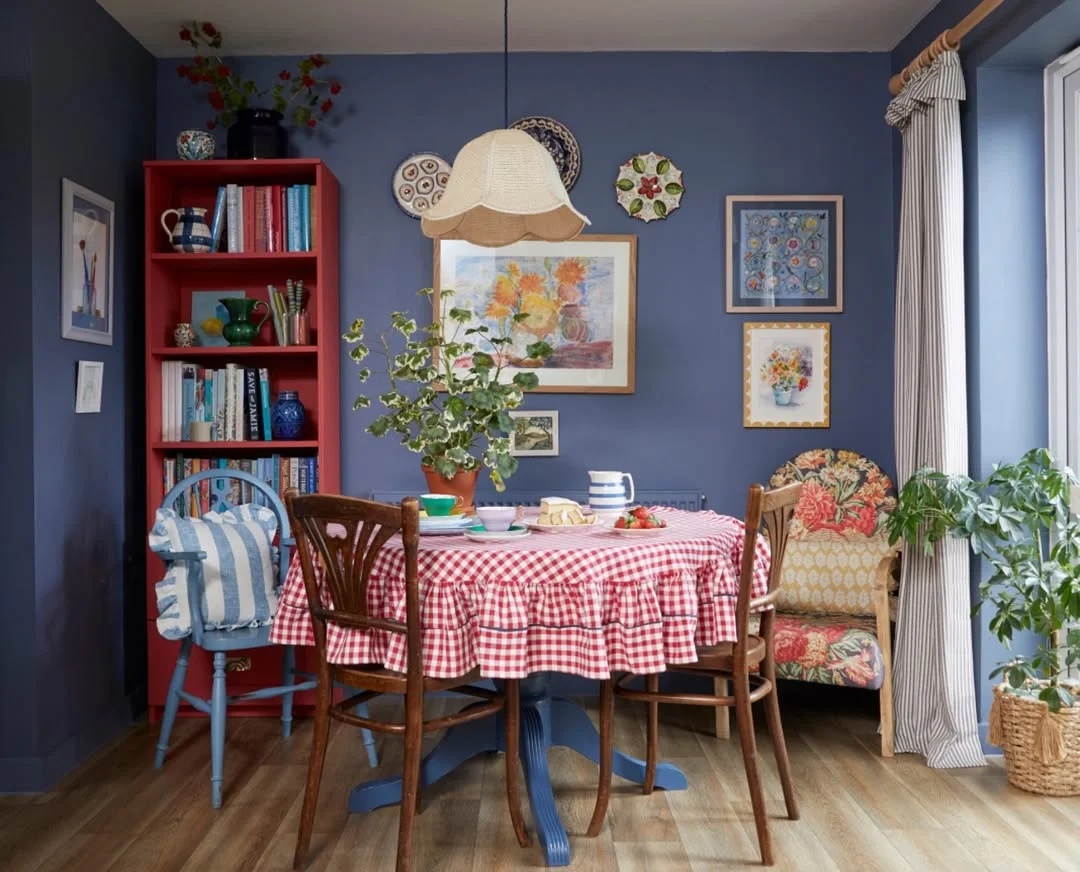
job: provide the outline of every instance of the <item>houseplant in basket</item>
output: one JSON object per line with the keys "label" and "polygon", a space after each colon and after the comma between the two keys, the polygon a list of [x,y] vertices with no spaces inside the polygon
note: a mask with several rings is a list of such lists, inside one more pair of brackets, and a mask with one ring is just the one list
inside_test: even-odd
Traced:
{"label": "houseplant in basket", "polygon": [[297,128],[313,129],[323,122],[334,107],[334,98],[342,89],[341,83],[324,78],[323,72],[329,61],[320,54],[313,54],[300,60],[294,69],[282,69],[271,83],[262,87],[225,63],[219,55],[223,40],[221,32],[211,21],[193,21],[180,28],[179,38],[197,52],[191,63],[179,64],[176,73],[197,87],[206,86],[206,99],[214,113],[206,125],[211,131],[220,124],[227,128],[227,150],[229,158],[287,158],[287,135],[281,121],[287,116]]}
{"label": "houseplant in basket", "polygon": [[921,469],[904,486],[888,522],[893,543],[901,537],[932,555],[935,543],[950,535],[968,539],[973,552],[985,561],[990,574],[980,583],[981,605],[994,609],[988,628],[1009,649],[1015,633],[1032,631],[1039,639],[1038,649],[1031,657],[1017,655],[998,666],[989,677],[1003,679],[995,688],[989,726],[989,742],[1003,748],[1010,783],[1025,790],[1048,795],[1080,795],[1080,686],[1063,678],[1066,669],[1080,662],[1080,629],[1068,626],[1080,619],[1080,522],[1070,512],[1071,487],[1077,482],[1070,470],[1057,468],[1046,449],[1032,449],[1016,463],[999,465],[983,481]]}
{"label": "houseplant in basket", "polygon": [[[441,318],[423,329],[405,312],[391,312],[391,330],[378,336],[386,362],[390,388],[377,398],[387,410],[365,429],[376,438],[399,433],[402,445],[419,454],[430,492],[461,495],[466,511],[472,507],[478,472],[485,466],[498,492],[517,469],[518,460],[511,455],[509,434],[514,427],[508,411],[520,406],[525,391],[538,386],[538,376],[531,372],[517,372],[509,381],[501,377],[509,358],[502,349],[513,342],[512,337],[486,326],[464,327],[473,320],[471,311],[453,306],[453,291],[440,291]],[[365,321],[357,318],[342,338],[351,346],[350,358],[362,367],[358,375],[363,384],[373,373],[364,363],[370,352],[364,341]],[[552,353],[549,344],[539,341],[527,347],[529,358],[544,360]],[[370,406],[370,399],[363,394],[354,401],[354,410]],[[405,346],[396,352],[391,349],[391,340],[396,334]],[[515,323],[529,316],[525,313],[510,320]],[[431,288],[420,290],[421,295],[432,296]]]}

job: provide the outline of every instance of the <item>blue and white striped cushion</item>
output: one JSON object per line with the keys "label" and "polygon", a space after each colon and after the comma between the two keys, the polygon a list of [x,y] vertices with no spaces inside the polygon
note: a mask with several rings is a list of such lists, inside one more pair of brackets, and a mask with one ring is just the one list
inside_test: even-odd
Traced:
{"label": "blue and white striped cushion", "polygon": [[[269,508],[243,504],[219,513],[211,512],[198,519],[186,518],[169,509],[158,509],[149,538],[150,549],[156,552],[205,552],[207,556],[203,563],[204,600],[199,606],[205,630],[224,630],[262,626],[270,623],[277,611],[278,600],[274,567],[275,549],[272,543],[277,530],[277,516]],[[192,608],[188,601],[187,577],[188,563],[182,561],[171,565],[166,575],[156,586],[159,632],[167,639],[183,638],[191,633]]]}

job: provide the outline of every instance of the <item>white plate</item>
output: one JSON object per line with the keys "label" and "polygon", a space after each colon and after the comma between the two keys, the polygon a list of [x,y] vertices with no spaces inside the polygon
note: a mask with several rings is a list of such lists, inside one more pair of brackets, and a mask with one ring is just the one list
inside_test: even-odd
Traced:
{"label": "white plate", "polygon": [[552,525],[542,524],[526,519],[521,521],[528,529],[540,532],[550,532],[599,529],[603,527],[597,523],[592,521],[586,524],[572,525]]}
{"label": "white plate", "polygon": [[530,531],[526,528],[518,526],[506,531],[501,531],[497,532],[481,529],[469,528],[465,529],[464,533],[465,537],[473,541],[505,541],[518,539],[530,535]]}
{"label": "white plate", "polygon": [[667,531],[671,527],[649,528],[640,528],[634,529],[609,527],[610,531],[620,535],[632,537],[647,537],[659,534]]}
{"label": "white plate", "polygon": [[468,528],[466,527],[455,527],[451,528],[421,528],[418,535],[425,536],[450,536],[463,535]]}
{"label": "white plate", "polygon": [[472,517],[464,515],[450,515],[448,516],[428,516],[420,518],[419,525],[421,530],[428,529],[454,529],[467,527],[475,523]]}

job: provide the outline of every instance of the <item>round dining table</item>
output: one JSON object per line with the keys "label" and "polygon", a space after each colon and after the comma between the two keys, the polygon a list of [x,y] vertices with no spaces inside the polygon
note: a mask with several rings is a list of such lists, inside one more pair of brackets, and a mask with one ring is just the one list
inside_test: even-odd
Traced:
{"label": "round dining table", "polygon": [[[546,753],[553,746],[568,747],[598,763],[600,738],[586,711],[574,701],[551,695],[552,676],[561,673],[603,680],[620,671],[643,675],[665,672],[666,666],[696,662],[696,647],[736,640],[735,615],[744,532],[743,521],[708,511],[692,512],[656,507],[650,510],[668,523],[664,529],[634,534],[588,525],[505,540],[474,541],[463,536],[422,536],[418,555],[424,671],[431,678],[459,677],[477,668],[485,679],[521,679],[521,758],[536,835],[548,866],[564,866],[570,863],[570,843],[556,808]],[[503,750],[501,717],[483,719],[449,729],[421,764],[421,784],[430,786],[468,760],[484,752]],[[394,671],[406,670],[405,637],[381,631],[364,631],[327,623],[327,659],[336,664],[381,664]],[[384,546],[373,566],[368,594],[371,614],[405,621],[404,550],[397,536]],[[300,562],[293,555],[270,635],[273,643],[315,645]],[[359,812],[401,802],[400,776],[360,782],[350,793],[348,811]],[[769,550],[763,536],[758,538],[752,589],[754,597],[767,593]],[[644,780],[645,762],[614,750],[613,773],[638,784]],[[660,763],[654,785],[664,789],[687,789],[686,777],[677,767]],[[317,578],[324,607],[332,608],[327,587]]]}

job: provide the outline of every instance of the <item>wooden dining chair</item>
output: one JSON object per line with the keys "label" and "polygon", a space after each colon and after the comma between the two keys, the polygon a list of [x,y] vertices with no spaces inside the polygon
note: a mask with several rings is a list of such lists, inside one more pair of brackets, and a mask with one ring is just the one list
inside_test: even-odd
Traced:
{"label": "wooden dining chair", "polygon": [[[424,677],[418,569],[419,511],[417,498],[408,496],[399,506],[341,496],[299,495],[292,489],[285,494],[300,557],[317,648],[318,670],[313,741],[293,868],[301,868],[308,852],[325,759],[330,719],[379,732],[404,736],[404,753],[396,872],[408,872],[411,863],[413,822],[419,806],[421,749],[424,734],[504,712],[507,796],[513,829],[522,848],[529,845],[519,799],[519,681],[506,679],[502,694],[469,684],[479,678],[479,669],[454,678],[436,679]],[[327,660],[327,625],[359,631],[381,631],[406,637],[407,667],[405,673],[391,671],[378,664],[338,665]],[[368,591],[372,569],[382,548],[395,535],[400,533],[404,549],[406,622],[369,614]],[[404,724],[357,716],[351,708],[382,694],[403,694],[405,703]],[[451,691],[482,700],[455,714],[424,721],[423,708],[425,692]],[[321,564],[334,608],[323,606],[315,573],[316,557]],[[338,704],[331,704],[334,684],[349,686],[360,692]]]}
{"label": "wooden dining chair", "polygon": [[[788,528],[803,485],[795,484],[768,491],[756,484],[749,488],[736,613],[737,641],[697,648],[697,663],[673,665],[669,670],[728,680],[734,694],[718,695],[659,692],[659,675],[645,675],[645,691],[626,686],[637,676],[629,675],[602,683],[600,703],[600,777],[597,801],[587,835],[596,837],[602,828],[610,796],[612,768],[614,696],[648,703],[646,774],[642,790],[647,795],[653,790],[658,754],[658,703],[734,707],[763,865],[774,864],[763,793],[757,763],[751,703],[764,699],[768,729],[772,741],[789,819],[799,819],[776,693],[776,670],[773,646],[775,611],[771,607],[778,594]],[[767,593],[754,599],[752,592],[757,537],[763,519],[772,549]],[[768,607],[762,614],[757,635],[749,633],[750,614]]]}

